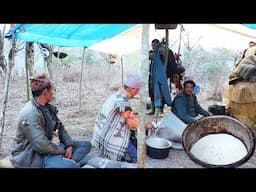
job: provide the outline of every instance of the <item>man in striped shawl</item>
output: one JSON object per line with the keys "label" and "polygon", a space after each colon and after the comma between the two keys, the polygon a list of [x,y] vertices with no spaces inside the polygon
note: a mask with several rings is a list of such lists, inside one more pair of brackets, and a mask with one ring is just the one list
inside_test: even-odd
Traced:
{"label": "man in striped shawl", "polygon": [[119,88],[118,91],[113,94],[107,98],[98,114],[96,121],[92,140],[92,144],[100,150],[100,156],[102,156],[112,160],[119,161],[125,160],[126,161],[135,163],[137,160],[137,149],[136,142],[133,142],[132,137],[132,133],[138,126],[138,120],[132,109],[130,104],[129,99],[134,97],[140,89],[141,85],[141,81],[139,76],[135,75],[128,75],[124,83],[124,86]]}

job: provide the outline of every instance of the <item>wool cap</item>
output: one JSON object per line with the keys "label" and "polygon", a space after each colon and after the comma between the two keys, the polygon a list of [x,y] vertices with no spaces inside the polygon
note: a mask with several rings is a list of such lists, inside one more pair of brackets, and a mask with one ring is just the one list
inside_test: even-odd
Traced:
{"label": "wool cap", "polygon": [[141,79],[139,75],[135,74],[129,74],[124,82],[124,85],[128,86],[128,87],[140,89],[141,85]]}
{"label": "wool cap", "polygon": [[46,87],[49,85],[50,81],[46,73],[38,73],[34,74],[34,75],[30,77],[30,85],[31,91],[32,91],[45,88]]}

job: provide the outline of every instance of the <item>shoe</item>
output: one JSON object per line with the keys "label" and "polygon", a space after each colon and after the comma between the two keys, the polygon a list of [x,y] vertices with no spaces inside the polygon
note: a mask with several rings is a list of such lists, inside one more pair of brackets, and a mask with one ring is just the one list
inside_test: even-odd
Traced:
{"label": "shoe", "polygon": [[151,110],[151,111],[145,114],[149,115],[154,115],[155,114],[155,110]]}

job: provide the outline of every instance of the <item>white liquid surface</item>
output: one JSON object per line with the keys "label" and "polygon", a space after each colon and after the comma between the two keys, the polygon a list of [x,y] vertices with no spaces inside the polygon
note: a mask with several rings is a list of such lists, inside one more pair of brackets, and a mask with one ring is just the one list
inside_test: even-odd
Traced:
{"label": "white liquid surface", "polygon": [[224,165],[231,164],[235,162],[240,160],[247,155],[248,152],[245,146],[242,141],[237,138],[233,136],[228,134],[221,133],[219,134],[210,134],[199,139],[192,147],[190,151],[196,158],[206,163],[214,165]]}

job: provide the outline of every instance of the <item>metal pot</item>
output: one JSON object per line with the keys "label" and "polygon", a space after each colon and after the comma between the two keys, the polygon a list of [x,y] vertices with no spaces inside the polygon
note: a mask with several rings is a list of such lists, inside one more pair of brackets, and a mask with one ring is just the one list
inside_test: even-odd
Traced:
{"label": "metal pot", "polygon": [[215,105],[211,105],[208,107],[208,111],[215,115],[225,115],[225,105],[223,105],[213,104]]}
{"label": "metal pot", "polygon": [[149,157],[157,159],[163,159],[168,157],[169,155],[169,150],[172,144],[169,140],[163,138],[155,137],[151,137],[146,140],[147,154]]}
{"label": "metal pot", "polygon": [[[183,132],[182,137],[182,142],[184,149],[186,153],[190,158],[192,160],[196,163],[201,165],[207,168],[212,167],[216,168],[221,167],[235,167],[239,166],[249,160],[253,154],[255,147],[255,135],[251,129],[246,125],[242,122],[232,117],[223,115],[214,115],[210,116],[204,117],[195,122],[188,125]],[[190,151],[193,145],[201,138],[209,134],[216,134],[218,133],[226,133],[231,135],[241,140],[244,144],[248,151],[247,155],[243,158],[233,163],[229,164],[220,165],[210,164],[206,162],[200,160],[191,153]]]}

